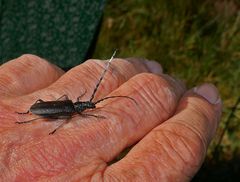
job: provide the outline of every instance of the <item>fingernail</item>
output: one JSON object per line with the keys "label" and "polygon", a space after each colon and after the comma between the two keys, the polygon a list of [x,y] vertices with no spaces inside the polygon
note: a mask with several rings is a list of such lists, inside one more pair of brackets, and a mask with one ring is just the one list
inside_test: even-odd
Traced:
{"label": "fingernail", "polygon": [[157,74],[161,74],[163,71],[162,67],[158,62],[154,61],[150,60],[152,61],[148,60],[145,60],[144,62],[147,67],[148,68],[150,72]]}
{"label": "fingernail", "polygon": [[221,101],[218,90],[217,89],[213,84],[205,83],[207,84],[204,84],[200,86],[194,88],[193,91],[198,94],[205,98],[206,100],[212,104],[216,104],[220,102]]}

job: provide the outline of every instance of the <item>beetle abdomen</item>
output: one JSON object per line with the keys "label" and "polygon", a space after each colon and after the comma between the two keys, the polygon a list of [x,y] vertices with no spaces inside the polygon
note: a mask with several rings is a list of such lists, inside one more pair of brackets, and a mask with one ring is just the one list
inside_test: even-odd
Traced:
{"label": "beetle abdomen", "polygon": [[73,114],[75,111],[75,109],[72,101],[70,100],[67,100],[63,101],[51,101],[36,103],[35,104],[31,106],[30,111],[34,114],[39,115],[44,117],[61,118],[59,117],[69,116],[73,115]]}

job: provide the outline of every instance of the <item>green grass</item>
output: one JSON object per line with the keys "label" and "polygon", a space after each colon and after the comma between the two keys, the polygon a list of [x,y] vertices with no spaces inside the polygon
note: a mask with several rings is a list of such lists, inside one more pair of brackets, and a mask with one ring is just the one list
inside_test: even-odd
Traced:
{"label": "green grass", "polygon": [[[240,152],[240,113],[238,108],[231,118],[218,151],[218,157],[211,155],[218,140],[222,132],[232,108],[240,95],[240,2],[232,0],[227,1],[199,0],[171,1],[157,0],[159,1],[145,0],[114,0],[107,3],[100,33],[95,52],[93,57],[106,59],[106,55],[111,55],[115,48],[121,49],[117,57],[142,57],[160,62],[164,68],[164,72],[184,80],[189,88],[204,82],[212,82],[218,87],[224,103],[223,116],[218,133],[209,150],[208,159],[212,157],[212,160],[206,160],[202,170],[198,174],[194,180],[197,181],[204,179],[208,173],[212,177],[210,181],[218,180],[223,181],[229,177],[228,170],[233,171],[230,175],[235,175],[234,170],[240,169],[240,164],[239,160]],[[238,165],[233,162],[237,160],[238,156]]]}

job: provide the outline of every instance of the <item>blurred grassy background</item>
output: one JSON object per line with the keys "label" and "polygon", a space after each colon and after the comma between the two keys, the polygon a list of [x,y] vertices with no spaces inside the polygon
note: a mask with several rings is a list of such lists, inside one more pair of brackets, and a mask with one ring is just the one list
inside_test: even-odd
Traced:
{"label": "blurred grassy background", "polygon": [[[160,62],[164,68],[164,72],[182,79],[186,82],[189,88],[204,82],[213,82],[219,89],[224,103],[223,116],[218,133],[212,143],[208,152],[208,156],[202,168],[192,181],[232,181],[240,175],[240,113],[238,104],[234,111],[234,106],[240,96],[240,2],[236,0],[195,0],[175,1],[157,0],[159,1],[147,0],[114,0],[107,3],[100,33],[93,57],[106,59],[106,55],[111,55],[115,48],[121,49],[117,57],[144,57],[151,60],[156,60]],[[220,144],[214,154],[214,151],[223,131],[225,131]]]}

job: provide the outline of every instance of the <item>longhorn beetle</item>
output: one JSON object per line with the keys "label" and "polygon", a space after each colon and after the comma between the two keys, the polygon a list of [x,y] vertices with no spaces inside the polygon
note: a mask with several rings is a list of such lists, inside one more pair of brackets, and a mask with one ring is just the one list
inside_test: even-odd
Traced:
{"label": "longhorn beetle", "polygon": [[[114,57],[116,53],[116,49],[108,62],[105,68],[100,77],[100,78],[95,87],[89,101],[80,101],[80,99],[85,93],[78,97],[76,102],[73,102],[73,101],[69,99],[67,95],[64,95],[59,98],[55,101],[44,101],[40,99],[35,102],[30,108],[27,112],[16,112],[19,114],[27,114],[30,112],[36,115],[40,116],[40,117],[26,121],[19,122],[15,122],[18,124],[22,124],[29,123],[38,119],[44,118],[51,119],[71,119],[74,114],[78,114],[84,116],[91,116],[99,118],[103,118],[105,117],[91,114],[83,113],[84,110],[96,108],[96,104],[108,99],[119,97],[130,99],[136,103],[136,102],[133,98],[126,96],[111,96],[105,97],[95,102],[93,102],[94,97],[103,78],[110,65],[110,64]],[[58,129],[66,123],[64,122],[63,122],[56,128],[51,132],[48,134],[54,134],[57,130]],[[65,98],[65,100],[59,100],[63,98]]]}

